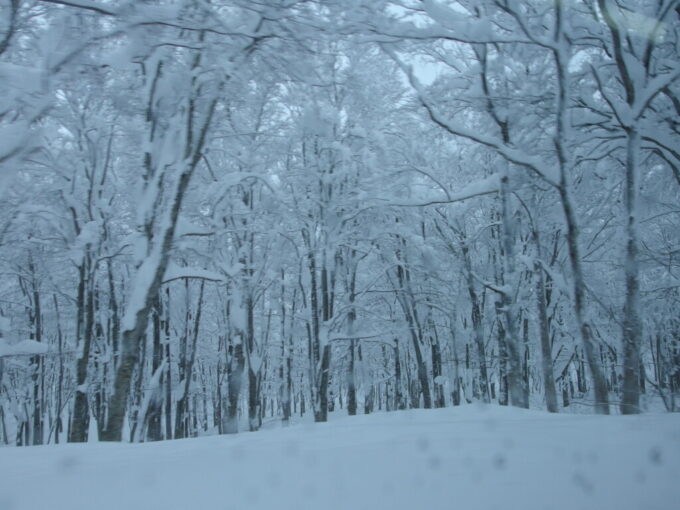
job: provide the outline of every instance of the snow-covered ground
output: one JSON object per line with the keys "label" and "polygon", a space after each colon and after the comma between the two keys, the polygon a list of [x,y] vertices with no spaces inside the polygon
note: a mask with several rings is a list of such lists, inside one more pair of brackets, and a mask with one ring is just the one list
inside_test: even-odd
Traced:
{"label": "snow-covered ground", "polygon": [[680,506],[680,415],[663,414],[605,417],[581,415],[553,415],[507,408],[471,406],[428,411],[411,411],[338,418],[327,424],[303,424],[275,430],[148,444],[92,444],[0,449],[0,510],[182,510],[387,509],[529,510],[533,509],[666,510]]}

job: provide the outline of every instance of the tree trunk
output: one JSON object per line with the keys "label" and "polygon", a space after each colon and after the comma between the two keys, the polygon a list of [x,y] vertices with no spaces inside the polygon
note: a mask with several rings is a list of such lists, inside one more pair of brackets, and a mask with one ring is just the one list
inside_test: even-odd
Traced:
{"label": "tree trunk", "polygon": [[[161,376],[158,387],[153,389],[154,394],[150,399],[145,418],[146,441],[158,441],[162,439],[162,411],[163,399],[162,401],[163,376]],[[152,321],[153,352],[152,353],[152,369],[151,373],[155,374],[161,364],[163,356],[163,347],[161,342],[162,334],[161,316],[163,312],[160,294],[155,299]]]}
{"label": "tree trunk", "polygon": [[347,407],[348,415],[356,415],[357,411],[357,401],[355,375],[355,340],[351,339],[349,343],[349,361],[347,373],[347,384],[348,388],[347,393]]}
{"label": "tree trunk", "polygon": [[[222,428],[225,434],[233,434],[238,432],[238,407],[243,378],[243,374],[245,366],[244,348],[243,344],[242,333],[238,332],[236,342],[230,348],[232,354],[227,375],[228,379],[228,405],[224,424]],[[234,340],[230,338],[230,343]]]}
{"label": "tree trunk", "polygon": [[543,382],[547,408],[548,412],[554,413],[558,412],[557,396],[554,377],[552,353],[552,349],[550,335],[550,326],[548,320],[545,283],[545,279],[541,265],[537,263],[534,267],[537,278],[536,286],[537,304],[539,319],[539,325],[541,348]]}
{"label": "tree trunk", "polygon": [[192,332],[190,352],[187,360],[185,356],[186,365],[183,372],[184,380],[184,385],[181,396],[176,403],[176,412],[175,433],[174,438],[179,439],[189,437],[192,430],[189,413],[189,394],[194,365],[196,357],[197,343],[200,327],[200,322],[202,314],[203,300],[205,280],[201,280],[195,318]]}
{"label": "tree trunk", "polygon": [[626,230],[626,246],[625,269],[626,292],[623,313],[623,387],[621,409],[621,414],[636,414],[640,412],[640,398],[641,364],[640,349],[642,341],[642,322],[640,316],[640,296],[639,267],[637,259],[638,248],[637,192],[637,154],[639,150],[639,134],[634,127],[627,130],[627,146],[625,188],[625,202],[627,215]]}
{"label": "tree trunk", "polygon": [[93,333],[94,311],[93,292],[92,285],[87,275],[90,271],[89,264],[84,264],[84,272],[83,276],[85,320],[82,326],[82,349],[80,350],[76,368],[76,391],[74,408],[72,418],[72,422],[69,433],[69,442],[87,442],[90,417],[88,401],[88,396],[86,388],[88,367]]}
{"label": "tree trunk", "polygon": [[480,385],[481,398],[484,403],[490,403],[489,392],[489,387],[487,361],[482,318],[482,309],[480,301],[476,291],[474,280],[472,273],[472,265],[469,252],[469,248],[464,239],[461,245],[468,293],[470,297],[471,313],[471,318],[479,366]]}
{"label": "tree trunk", "polygon": [[609,414],[609,401],[606,380],[596,354],[591,328],[586,318],[585,282],[579,245],[580,237],[571,193],[570,172],[572,168],[568,147],[570,127],[567,112],[569,99],[570,83],[568,66],[571,59],[570,52],[565,51],[569,43],[563,31],[564,24],[565,6],[561,3],[556,3],[556,28],[554,32],[556,39],[553,54],[557,76],[556,130],[554,140],[559,167],[559,182],[557,187],[567,229],[566,238],[573,282],[574,311],[581,340],[592,377],[595,396],[595,411],[599,414]]}

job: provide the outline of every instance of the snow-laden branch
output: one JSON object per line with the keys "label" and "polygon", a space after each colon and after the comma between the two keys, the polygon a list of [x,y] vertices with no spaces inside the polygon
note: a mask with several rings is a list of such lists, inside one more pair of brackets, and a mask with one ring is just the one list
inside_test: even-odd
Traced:
{"label": "snow-laden branch", "polygon": [[487,281],[477,274],[477,273],[473,271],[469,274],[483,286],[488,289],[500,295],[505,296],[510,296],[513,292],[512,288],[508,285],[497,285]]}
{"label": "snow-laden branch", "polygon": [[405,64],[393,50],[383,43],[382,48],[394,61],[404,73],[415,91],[420,102],[427,112],[432,121],[450,134],[464,138],[493,149],[504,158],[514,164],[527,168],[553,187],[559,187],[559,177],[556,172],[549,172],[544,166],[541,160],[519,149],[512,147],[495,137],[485,136],[456,122],[446,119],[441,116],[428,98],[425,90],[421,83],[414,75],[412,67]]}
{"label": "snow-laden branch", "polygon": [[198,279],[222,283],[226,282],[225,276],[211,271],[193,267],[182,267],[173,263],[169,263],[163,278],[163,285],[173,281],[181,279]]}
{"label": "snow-laden branch", "polygon": [[404,207],[424,207],[434,205],[445,205],[460,202],[474,198],[497,193],[500,188],[500,178],[499,174],[494,174],[488,177],[469,184],[456,193],[448,193],[446,198],[439,200],[431,200],[423,202],[413,202],[391,203],[388,205]]}
{"label": "snow-laden branch", "polygon": [[38,0],[44,3],[49,3],[91,11],[106,16],[116,16],[119,11],[112,10],[106,6],[100,3],[83,0]]}
{"label": "snow-laden branch", "polygon": [[48,348],[47,344],[28,339],[9,346],[6,342],[0,342],[0,357],[31,355],[29,356],[38,355],[42,355],[48,353]]}
{"label": "snow-laden branch", "polygon": [[649,81],[636,99],[636,101],[632,108],[632,115],[635,120],[639,119],[644,113],[654,98],[673,83],[680,78],[680,66],[676,66],[672,72],[658,76]]}

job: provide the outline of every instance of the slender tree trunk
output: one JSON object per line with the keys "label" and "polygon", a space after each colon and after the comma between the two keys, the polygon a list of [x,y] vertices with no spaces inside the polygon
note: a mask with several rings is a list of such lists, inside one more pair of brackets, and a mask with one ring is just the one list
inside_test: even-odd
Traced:
{"label": "slender tree trunk", "polygon": [[[43,409],[44,401],[42,388],[44,383],[44,361],[41,356],[31,356],[30,361],[33,390],[32,439],[32,445],[43,445],[43,430],[44,426],[43,415]],[[32,300],[33,304],[32,319],[34,329],[30,336],[37,342],[42,342],[42,308],[41,295],[38,289],[35,272],[35,268],[31,259],[29,262],[29,269],[32,275]]]}
{"label": "slender tree trunk", "polygon": [[315,419],[316,422],[323,422],[327,421],[328,410],[329,406],[328,401],[328,392],[330,372],[331,354],[331,347],[329,343],[327,343],[323,346],[319,377],[319,403]]}
{"label": "slender tree trunk", "polygon": [[[158,386],[152,390],[155,393],[151,396],[145,418],[146,423],[145,428],[147,441],[158,441],[162,439],[162,401],[163,376],[161,376]],[[153,340],[152,355],[152,369],[151,373],[155,374],[161,364],[163,357],[163,347],[161,342],[162,332],[161,317],[163,313],[160,293],[156,297],[152,319],[152,336]]]}
{"label": "slender tree trunk", "polygon": [[[499,405],[506,406],[510,403],[507,365],[508,363],[508,353],[506,337],[506,332],[504,322],[501,317],[497,318],[498,336],[498,380],[499,384],[498,393],[498,401]],[[496,308],[502,306],[501,302],[496,302]],[[500,311],[496,313],[500,315]]]}
{"label": "slender tree trunk", "polygon": [[[422,395],[424,408],[428,409],[432,408],[432,399],[429,382],[429,375],[422,351],[422,329],[417,315],[415,298],[409,284],[410,279],[408,270],[405,264],[401,264],[396,267],[398,280],[397,297],[402,308],[408,327],[416,360],[416,365],[418,380],[420,384],[420,391]],[[398,249],[397,257],[399,260],[400,256]],[[416,407],[420,407],[419,403]]]}
{"label": "slender tree trunk", "polygon": [[540,264],[536,263],[534,269],[537,276],[536,288],[537,304],[539,320],[539,327],[541,347],[543,382],[547,408],[548,412],[554,413],[558,412],[557,396],[554,377],[552,353],[552,348],[550,336],[550,327],[548,319],[545,283],[545,278]]}
{"label": "slender tree trunk", "polygon": [[394,350],[395,362],[394,366],[395,388],[394,396],[395,400],[395,404],[394,405],[395,409],[401,410],[406,409],[406,404],[403,393],[401,370],[401,357],[399,345],[399,338],[394,338]]}
{"label": "slender tree trunk", "polygon": [[434,384],[434,408],[441,408],[445,407],[445,399],[442,379],[442,362],[441,351],[434,324],[432,324],[433,336],[431,340],[432,373]]}
{"label": "slender tree trunk", "polygon": [[238,433],[238,408],[245,364],[245,360],[243,350],[243,343],[242,338],[237,337],[237,341],[233,346],[233,354],[231,362],[234,365],[228,375],[228,406],[225,426],[223,428],[226,434]]}
{"label": "slender tree trunk", "polygon": [[639,267],[637,257],[638,250],[637,190],[638,183],[637,172],[637,154],[639,150],[639,135],[635,127],[627,130],[627,148],[625,186],[625,203],[627,212],[625,269],[626,291],[623,312],[623,391],[621,407],[621,414],[635,414],[640,412],[640,401],[641,361],[640,350],[642,339],[642,321],[640,317],[640,294]]}
{"label": "slender tree trunk", "polygon": [[[280,386],[279,395],[282,411],[282,420],[285,425],[289,422],[292,414],[292,406],[291,402],[292,392],[292,344],[292,333],[293,325],[291,320],[291,332],[287,332],[287,311],[285,297],[285,273],[283,269],[281,271],[281,298],[280,302],[281,326],[281,360],[279,368],[279,382]],[[291,306],[291,315],[294,315],[296,311],[296,294],[294,291]]]}
{"label": "slender tree trunk", "polygon": [[205,280],[201,280],[193,329],[191,333],[191,344],[188,359],[185,358],[186,365],[184,369],[184,385],[181,396],[176,403],[176,412],[175,431],[174,438],[179,439],[189,437],[192,430],[189,409],[190,386],[193,375],[193,370],[196,358],[197,342],[199,334],[201,318],[202,314]]}
{"label": "slender tree trunk", "polygon": [[94,312],[93,293],[92,284],[88,276],[91,272],[89,261],[89,257],[85,257],[80,271],[82,291],[82,303],[84,318],[80,331],[79,338],[83,339],[76,366],[76,386],[75,400],[68,442],[87,442],[90,416],[86,386],[89,361],[93,332]]}
{"label": "slender tree trunk", "polygon": [[129,404],[130,408],[129,415],[129,421],[131,425],[130,430],[130,441],[135,442],[140,440],[137,431],[144,419],[142,406],[144,401],[144,388],[147,383],[146,373],[147,369],[147,344],[145,337],[144,341],[139,343],[140,354],[139,352],[140,360],[135,369],[135,373],[132,382],[132,388],[129,399]]}
{"label": "slender tree trunk", "polygon": [[[246,311],[246,334],[247,356],[248,394],[248,417],[249,429],[251,432],[259,429],[261,425],[261,406],[260,383],[261,372],[263,367],[263,360],[259,359],[259,354],[256,360],[252,359],[257,355],[255,343],[255,336],[254,313],[255,304],[252,296],[248,296],[245,301]],[[253,366],[255,362],[258,366]]]}
{"label": "slender tree trunk", "polygon": [[519,335],[517,328],[517,320],[516,305],[513,295],[516,278],[514,247],[514,231],[510,215],[509,194],[509,184],[508,175],[501,177],[501,194],[503,233],[504,267],[504,281],[505,285],[501,292],[502,314],[506,320],[506,344],[508,359],[508,387],[511,404],[516,407],[529,408],[528,395],[528,388],[523,382]]}
{"label": "slender tree trunk", "polygon": [[165,439],[173,439],[172,420],[173,403],[172,396],[172,372],[170,344],[170,290],[168,286],[165,291],[166,297],[166,303],[162,308],[164,313],[161,327],[163,334],[163,338],[166,364],[164,380],[165,378]]}
{"label": "slender tree trunk", "polygon": [[606,379],[596,353],[591,327],[585,317],[585,281],[581,264],[579,241],[579,233],[571,200],[568,194],[566,180],[560,188],[561,201],[563,208],[567,225],[567,243],[573,279],[574,310],[585,355],[592,377],[595,396],[595,411],[599,414],[609,414],[609,400]]}
{"label": "slender tree trunk", "polygon": [[356,415],[357,411],[357,401],[355,375],[355,340],[351,339],[349,343],[349,360],[347,374],[347,384],[348,388],[347,393],[347,407],[348,415]]}
{"label": "slender tree trunk", "polygon": [[[54,430],[55,438],[55,444],[59,444],[60,439],[60,435],[63,430],[63,423],[61,417],[64,405],[63,400],[64,374],[63,345],[63,334],[61,324],[61,317],[60,310],[56,294],[53,294],[53,299],[56,316],[57,330],[58,373],[56,393],[57,397],[56,404],[56,422]],[[0,365],[0,388],[2,385],[2,368]]]}
{"label": "slender tree trunk", "polygon": [[471,315],[471,319],[473,327],[473,331],[479,366],[480,386],[480,390],[482,402],[486,403],[490,403],[489,391],[488,368],[482,318],[482,307],[478,295],[476,291],[468,245],[464,240],[461,244],[468,293],[470,297]]}

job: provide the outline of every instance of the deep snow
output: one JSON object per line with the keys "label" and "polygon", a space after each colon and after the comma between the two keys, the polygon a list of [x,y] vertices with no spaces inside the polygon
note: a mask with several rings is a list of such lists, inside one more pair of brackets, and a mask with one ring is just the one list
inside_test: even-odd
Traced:
{"label": "deep snow", "polygon": [[145,510],[368,509],[462,509],[666,510],[680,506],[680,415],[661,414],[630,416],[549,415],[541,412],[486,406],[468,406],[438,410],[420,410],[337,418],[326,424],[303,424],[274,430],[147,444],[89,444],[0,449],[0,510]]}

